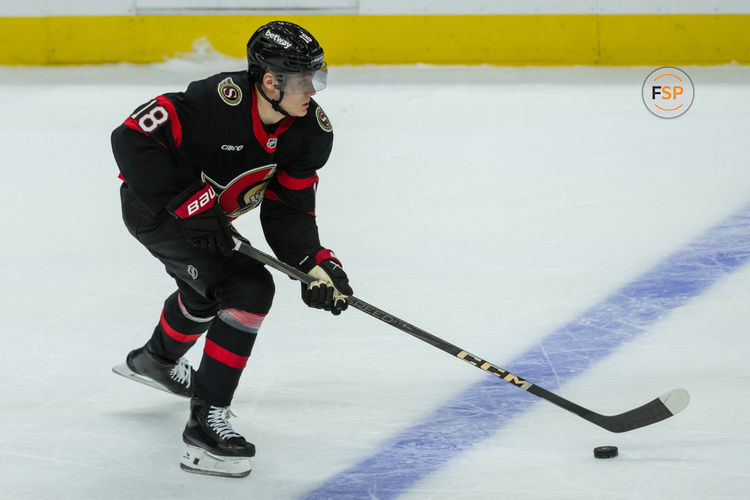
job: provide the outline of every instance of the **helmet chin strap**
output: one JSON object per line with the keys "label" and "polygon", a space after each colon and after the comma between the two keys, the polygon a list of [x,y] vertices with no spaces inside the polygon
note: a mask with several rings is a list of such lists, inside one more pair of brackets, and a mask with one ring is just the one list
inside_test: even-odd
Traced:
{"label": "helmet chin strap", "polygon": [[278,100],[274,100],[268,97],[265,93],[260,85],[256,83],[256,88],[264,99],[271,104],[273,109],[278,112],[287,117],[290,117],[289,113],[284,110],[281,106],[280,103],[284,95],[284,91],[280,89],[280,96]]}

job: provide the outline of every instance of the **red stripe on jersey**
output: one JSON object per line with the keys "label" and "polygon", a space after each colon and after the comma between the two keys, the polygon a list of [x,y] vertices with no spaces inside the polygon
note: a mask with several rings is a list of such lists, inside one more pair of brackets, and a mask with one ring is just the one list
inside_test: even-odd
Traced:
{"label": "red stripe on jersey", "polygon": [[[146,135],[147,133],[143,131],[135,120],[129,117],[123,124],[135,131],[140,133]],[[168,146],[153,137],[148,136],[161,146],[166,149],[168,149]]]}
{"label": "red stripe on jersey", "polygon": [[163,309],[160,320],[160,324],[164,332],[171,338],[179,342],[191,342],[196,340],[203,334],[192,334],[190,335],[181,333],[176,330],[169,325],[166,321]]}
{"label": "red stripe on jersey", "polygon": [[[167,149],[167,145],[158,140],[150,134],[152,132],[168,118],[171,124],[171,131],[174,143],[178,149],[181,144],[183,131],[180,121],[173,103],[164,96],[160,95],[146,105],[140,108],[141,110],[130,116],[124,121],[124,125],[140,133],[147,135]],[[152,113],[159,111],[161,115],[158,122],[154,122],[155,118]],[[146,126],[142,120],[146,120],[151,126]],[[160,105],[163,109],[153,108]],[[165,110],[167,117],[162,116]],[[147,112],[150,107],[154,109]]]}
{"label": "red stripe on jersey", "polygon": [[123,123],[128,127],[138,132],[142,132],[141,131],[137,123],[132,117],[128,117]]}
{"label": "red stripe on jersey", "polygon": [[259,117],[257,98],[255,88],[251,92],[252,97],[251,110],[253,125],[253,131],[256,139],[266,152],[271,153],[275,152],[277,143],[277,138],[291,126],[294,121],[294,117],[289,116],[284,118],[272,134],[267,133]]}
{"label": "red stripe on jersey", "polygon": [[283,133],[288,129],[290,128],[294,121],[294,117],[289,116],[291,117],[286,117],[277,128],[277,129],[272,136],[277,137]]}
{"label": "red stripe on jersey", "polygon": [[204,353],[210,357],[230,367],[238,369],[244,369],[248,360],[249,356],[240,356],[231,352],[208,339],[205,340]]}
{"label": "red stripe on jersey", "polygon": [[276,201],[281,201],[277,194],[272,191],[268,189],[266,189],[264,193],[264,199],[270,199]]}
{"label": "red stripe on jersey", "polygon": [[[275,201],[277,201],[283,203],[283,202],[278,195],[274,192],[268,189],[266,189],[264,193],[264,199],[269,199]],[[309,215],[316,217],[316,216],[315,212],[305,212]]]}
{"label": "red stripe on jersey", "polygon": [[284,187],[295,190],[307,189],[318,183],[318,178],[317,173],[312,178],[299,179],[292,177],[284,171],[279,171],[277,174],[277,178],[280,184]]}
{"label": "red stripe on jersey", "polygon": [[162,95],[155,98],[156,102],[167,109],[170,118],[173,138],[176,146],[178,149],[180,147],[182,139],[182,127],[175,108],[172,102]]}

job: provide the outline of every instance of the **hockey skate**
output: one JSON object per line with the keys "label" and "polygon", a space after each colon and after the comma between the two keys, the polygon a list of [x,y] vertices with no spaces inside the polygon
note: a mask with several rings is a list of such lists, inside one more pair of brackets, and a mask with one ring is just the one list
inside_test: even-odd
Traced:
{"label": "hockey skate", "polygon": [[170,362],[159,359],[144,348],[139,348],[129,352],[125,363],[113,367],[113,372],[130,379],[169,393],[185,397],[192,397],[192,378],[194,371],[186,359],[181,357],[177,362]]}
{"label": "hockey skate", "polygon": [[250,458],[255,455],[255,446],[235,431],[228,420],[233,414],[228,407],[219,407],[211,405],[204,401],[194,397],[191,401],[190,416],[183,433],[183,438],[186,448],[180,462],[181,468],[189,472],[201,474],[229,477],[246,477],[250,472]]}

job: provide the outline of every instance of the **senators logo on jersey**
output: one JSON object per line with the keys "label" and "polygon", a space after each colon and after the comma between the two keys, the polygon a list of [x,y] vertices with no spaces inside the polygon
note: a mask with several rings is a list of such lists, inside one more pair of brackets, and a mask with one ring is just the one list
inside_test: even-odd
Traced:
{"label": "senators logo on jersey", "polygon": [[333,128],[330,120],[322,109],[322,108],[318,106],[315,112],[318,123],[322,130],[326,132],[332,132]]}
{"label": "senators logo on jersey", "polygon": [[231,77],[227,77],[218,84],[217,90],[222,100],[226,103],[232,106],[238,105],[242,99],[242,91],[240,87],[234,83]]}
{"label": "senators logo on jersey", "polygon": [[202,179],[211,185],[218,196],[218,200],[229,217],[237,217],[257,207],[263,199],[263,194],[277,168],[277,164],[270,164],[246,172],[238,176],[225,185],[220,184],[202,173]]}

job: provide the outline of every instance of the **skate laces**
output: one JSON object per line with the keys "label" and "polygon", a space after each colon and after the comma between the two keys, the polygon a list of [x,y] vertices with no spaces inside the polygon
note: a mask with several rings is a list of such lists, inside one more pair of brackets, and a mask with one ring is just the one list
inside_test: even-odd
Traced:
{"label": "skate laces", "polygon": [[171,378],[178,383],[183,385],[189,388],[191,383],[191,368],[188,361],[184,358],[180,358],[177,363],[177,364],[172,367],[169,373],[170,378]]}
{"label": "skate laces", "polygon": [[230,417],[236,416],[230,409],[229,407],[222,407],[210,406],[208,414],[207,421],[211,428],[222,439],[228,439],[234,437],[243,437],[236,432],[228,421]]}

